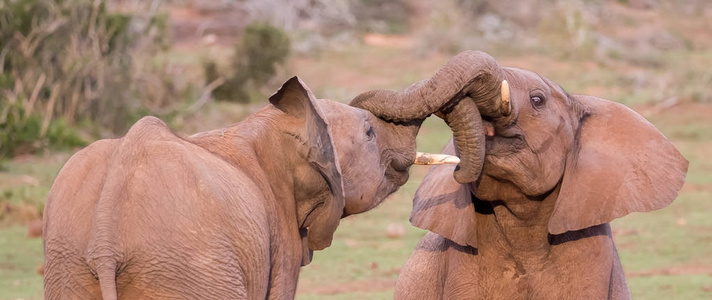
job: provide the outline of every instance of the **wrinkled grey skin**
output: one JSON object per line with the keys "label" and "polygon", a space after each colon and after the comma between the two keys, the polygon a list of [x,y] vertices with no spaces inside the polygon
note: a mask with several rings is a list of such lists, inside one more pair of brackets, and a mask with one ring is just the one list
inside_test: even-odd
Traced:
{"label": "wrinkled grey skin", "polygon": [[73,156],[61,170],[52,187],[44,210],[45,294],[46,299],[127,299],[150,298],[239,299],[289,299],[294,297],[300,266],[310,263],[312,251],[328,247],[341,217],[370,210],[406,182],[415,151],[415,135],[422,119],[407,120],[404,124],[387,123],[364,110],[328,100],[317,100],[299,78],[294,77],[269,99],[271,104],[236,125],[183,138],[175,135],[158,118],[146,117],[137,122],[123,138],[97,141]]}
{"label": "wrinkled grey skin", "polygon": [[[486,136],[484,166],[475,183],[461,184],[452,177],[454,167],[450,165],[432,167],[416,193],[411,221],[416,226],[430,231],[420,242],[399,275],[395,293],[395,299],[626,299],[630,297],[608,222],[634,211],[643,212],[665,207],[674,200],[685,179],[688,163],[668,140],[652,125],[639,115],[623,105],[590,96],[568,94],[557,84],[532,72],[513,68],[500,68],[490,72],[495,83],[505,79],[510,83],[512,112],[509,116],[484,117],[484,125],[493,135]],[[443,152],[452,154],[459,153],[451,142]]]}

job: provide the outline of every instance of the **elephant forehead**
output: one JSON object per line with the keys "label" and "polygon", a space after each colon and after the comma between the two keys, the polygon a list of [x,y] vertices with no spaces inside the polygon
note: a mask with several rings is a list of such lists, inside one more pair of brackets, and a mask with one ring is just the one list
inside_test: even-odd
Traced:
{"label": "elephant forehead", "polygon": [[512,89],[519,90],[529,91],[533,89],[538,88],[546,89],[549,85],[548,80],[539,75],[539,74],[529,70],[514,68],[505,68],[506,77]]}
{"label": "elephant forehead", "polygon": [[357,125],[357,123],[361,123],[365,118],[364,111],[348,105],[327,99],[317,99],[317,102],[324,112],[327,119],[332,127],[349,126]]}

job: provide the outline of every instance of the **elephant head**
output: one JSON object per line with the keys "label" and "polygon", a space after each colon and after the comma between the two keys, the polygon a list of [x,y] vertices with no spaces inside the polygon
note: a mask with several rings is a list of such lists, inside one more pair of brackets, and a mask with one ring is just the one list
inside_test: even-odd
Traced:
{"label": "elephant head", "polygon": [[[473,146],[462,148],[462,161],[453,177],[463,184],[477,179],[484,159],[484,148],[480,147],[484,138],[480,118],[471,119],[464,116],[484,116],[491,118],[507,116],[510,112],[508,102],[506,82],[501,84],[498,63],[481,52],[466,52],[454,58],[431,78],[417,83],[400,92],[380,90],[363,93],[354,98],[348,107],[336,102],[316,99],[306,85],[296,77],[289,80],[269,99],[273,105],[288,114],[306,119],[306,132],[322,132],[314,136],[300,132],[299,136],[309,136],[306,142],[317,155],[312,161],[325,156],[324,162],[311,162],[330,183],[333,199],[320,207],[320,213],[312,214],[314,222],[309,231],[310,248],[315,250],[324,248],[330,244],[332,234],[339,222],[337,216],[346,216],[366,211],[376,206],[407,181],[409,167],[415,163],[416,136],[424,119],[434,113],[444,118],[453,129],[458,144]],[[339,181],[343,183],[343,196],[339,195]],[[470,101],[458,101],[467,96]],[[412,103],[423,103],[416,107]]]}
{"label": "elephant head", "polygon": [[367,110],[324,99],[317,99],[304,82],[297,77],[293,77],[269,98],[271,104],[281,112],[269,122],[277,123],[290,145],[295,144],[294,151],[287,150],[282,152],[297,152],[299,165],[294,168],[294,192],[302,234],[310,250],[320,250],[329,246],[333,235],[342,217],[367,211],[375,207],[407,181],[409,168],[415,161],[415,140],[418,129],[427,115],[422,115],[409,118],[401,118],[398,124],[392,123],[375,116]]}
{"label": "elephant head", "polygon": [[[549,234],[559,234],[605,223],[632,212],[648,211],[665,207],[674,200],[685,179],[688,163],[673,145],[653,125],[624,105],[591,96],[568,94],[561,86],[531,71],[499,67],[489,55],[479,52],[467,52],[456,57],[473,57],[472,61],[450,63],[467,65],[452,68],[460,70],[475,66],[471,77],[462,79],[463,72],[442,72],[443,79],[458,83],[469,80],[467,92],[459,91],[459,96],[444,107],[430,104],[437,98],[451,98],[452,92],[429,88],[422,101],[406,109],[416,117],[439,110],[450,124],[467,124],[454,126],[454,145],[447,146],[445,152],[452,154],[461,153],[463,164],[471,161],[464,156],[483,151],[484,163],[481,172],[463,167],[458,171],[470,173],[452,176],[453,166],[436,166],[431,169],[416,193],[411,221],[415,226],[435,232],[461,245],[476,246],[476,212],[471,195],[482,201],[539,201],[552,193],[558,193],[548,221]],[[491,109],[503,79],[511,86],[509,111]],[[480,145],[474,145],[467,139],[460,138],[465,130],[488,133]],[[473,109],[456,114],[458,106],[478,106],[480,113]]]}
{"label": "elephant head", "polygon": [[[476,181],[482,168],[484,153],[483,143],[484,135],[481,117],[490,118],[501,118],[510,115],[509,97],[507,83],[502,81],[504,73],[495,60],[484,52],[470,51],[455,56],[431,78],[418,82],[401,92],[385,90],[370,91],[357,96],[350,104],[365,109],[383,119],[397,123],[408,122],[413,119],[421,120],[434,113],[441,117],[452,128],[455,141],[460,145],[461,152],[460,156],[461,160],[454,173],[455,180],[461,184]],[[411,127],[417,134],[418,126]],[[468,97],[470,101],[459,101]]]}

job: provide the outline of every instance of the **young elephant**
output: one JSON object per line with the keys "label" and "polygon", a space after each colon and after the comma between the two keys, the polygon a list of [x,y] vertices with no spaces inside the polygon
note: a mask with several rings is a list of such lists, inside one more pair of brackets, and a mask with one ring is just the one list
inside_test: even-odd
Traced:
{"label": "young elephant", "polygon": [[46,299],[69,298],[87,299],[188,298],[239,299],[286,299],[294,297],[300,266],[310,263],[312,252],[329,246],[334,232],[342,217],[372,209],[405,182],[415,157],[415,136],[424,118],[412,118],[398,124],[385,122],[362,109],[318,98],[295,76],[268,100],[272,103],[237,125],[184,138],[176,136],[158,118],[146,117],[137,122],[123,138],[97,141],[73,156],[59,173],[50,192],[44,211],[45,295]]}
{"label": "young elephant", "polygon": [[[475,58],[467,63],[479,65],[483,71],[471,79],[479,84],[479,96],[465,91],[462,102],[474,103],[484,111],[492,107],[509,106],[505,114],[493,116],[460,115],[473,125],[465,129],[485,137],[483,155],[472,160],[483,160],[483,167],[461,178],[476,178],[470,183],[452,177],[454,166],[436,166],[431,169],[416,193],[411,219],[413,225],[430,231],[420,242],[400,274],[395,291],[395,299],[626,299],[630,296],[608,222],[631,212],[645,212],[665,207],[674,200],[685,179],[688,162],[656,128],[635,112],[620,104],[590,96],[568,94],[559,85],[530,71],[499,67],[492,57],[481,52],[472,52],[465,55]],[[498,94],[503,85],[504,94],[510,93],[511,103],[496,104],[497,97],[483,102],[482,94]],[[475,153],[467,146],[455,147],[452,142],[445,148],[444,153]],[[508,81],[511,91],[503,83],[503,79]]]}

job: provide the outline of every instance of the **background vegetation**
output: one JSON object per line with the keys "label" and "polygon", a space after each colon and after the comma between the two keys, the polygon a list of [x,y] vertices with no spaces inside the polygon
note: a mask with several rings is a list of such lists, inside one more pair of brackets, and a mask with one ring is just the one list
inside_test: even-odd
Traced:
{"label": "background vegetation", "polygon": [[[706,299],[712,297],[712,160],[712,69],[712,5],[702,0],[536,1],[449,0],[432,3],[422,0],[275,0],[175,1],[0,0],[0,299],[42,299],[42,277],[36,273],[42,262],[41,239],[35,238],[46,194],[59,169],[75,150],[97,139],[122,135],[133,122],[148,113],[163,118],[177,133],[186,134],[222,127],[238,121],[265,104],[268,96],[287,78],[298,74],[319,97],[347,102],[360,92],[381,88],[400,89],[435,72],[451,55],[466,49],[482,49],[493,55],[501,64],[533,70],[560,83],[568,92],[593,94],[629,105],[654,123],[690,160],[690,171],[680,196],[671,206],[656,212],[630,215],[613,223],[614,235],[634,299]],[[411,181],[376,210],[344,219],[332,247],[315,254],[314,262],[302,270],[298,294],[299,299],[389,299],[399,270],[424,232],[408,224],[412,197],[427,168],[413,167]],[[424,151],[439,151],[451,135],[440,119],[430,118],[418,138],[418,148]]]}

